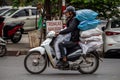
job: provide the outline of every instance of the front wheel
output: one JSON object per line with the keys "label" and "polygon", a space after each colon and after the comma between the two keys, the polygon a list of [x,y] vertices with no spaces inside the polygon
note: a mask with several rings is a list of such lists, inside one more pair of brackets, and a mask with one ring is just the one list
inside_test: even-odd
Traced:
{"label": "front wheel", "polygon": [[27,71],[33,74],[40,74],[41,73],[46,69],[47,65],[47,56],[45,55],[41,55],[40,52],[34,51],[32,52],[31,52],[25,57],[24,62],[24,66]]}
{"label": "front wheel", "polygon": [[19,30],[11,37],[11,40],[13,43],[17,43],[21,40],[22,36],[22,32]]}
{"label": "front wheel", "polygon": [[2,57],[6,55],[7,51],[7,50],[6,46],[2,45],[0,45],[0,57]]}
{"label": "front wheel", "polygon": [[86,54],[86,55],[81,63],[79,67],[79,72],[83,74],[92,74],[93,73],[98,69],[99,65],[99,60],[98,55],[97,55],[94,53],[88,53],[90,54]]}

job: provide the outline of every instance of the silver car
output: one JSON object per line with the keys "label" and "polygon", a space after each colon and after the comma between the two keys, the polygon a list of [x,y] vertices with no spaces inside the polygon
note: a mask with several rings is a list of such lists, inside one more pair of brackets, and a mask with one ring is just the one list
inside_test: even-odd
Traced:
{"label": "silver car", "polygon": [[1,7],[0,10],[0,17],[2,15],[12,8],[11,6],[4,6],[6,7]]}
{"label": "silver car", "polygon": [[25,31],[28,30],[35,29],[36,27],[36,13],[38,16],[39,12],[38,14],[36,7],[20,7],[16,9],[14,8],[15,9],[11,9],[5,13],[3,14],[5,15],[1,15],[5,17],[5,21],[6,25],[7,23],[16,22],[24,21],[25,22],[24,27],[23,27]]}

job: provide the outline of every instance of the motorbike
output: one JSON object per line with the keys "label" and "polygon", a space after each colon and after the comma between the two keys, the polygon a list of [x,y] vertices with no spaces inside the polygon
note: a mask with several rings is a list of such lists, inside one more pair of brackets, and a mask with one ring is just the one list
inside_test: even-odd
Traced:
{"label": "motorbike", "polygon": [[1,32],[0,30],[0,36],[5,40],[9,40],[10,39],[13,43],[17,43],[21,40],[22,36],[22,34],[24,31],[23,27],[24,23],[23,21],[19,22],[15,22],[9,23],[4,24],[4,17],[0,17],[1,18],[3,19],[0,19],[1,20],[3,21],[0,21],[1,23],[0,24],[0,28]]}
{"label": "motorbike", "polygon": [[[46,40],[42,42],[42,44],[38,47],[33,48],[29,50],[27,55],[25,56],[24,61],[24,66],[26,70],[30,73],[35,74],[39,74],[43,72],[47,67],[48,65],[49,67],[51,63],[51,65],[54,69],[65,70],[71,70],[78,71],[83,74],[91,74],[93,73],[98,69],[99,65],[100,58],[98,52],[96,50],[86,53],[86,55],[84,55],[80,54],[82,53],[82,49],[78,47],[79,46],[74,47],[75,48],[74,51],[71,51],[67,52],[67,58],[69,66],[67,67],[60,67],[56,66],[57,61],[56,60],[54,48],[53,46],[55,38],[55,32],[53,31],[51,31],[47,34],[46,39]],[[70,50],[74,50],[73,49],[72,47],[72,49],[68,49]]]}
{"label": "motorbike", "polygon": [[0,57],[1,57],[5,56],[7,52],[6,43],[0,36]]}

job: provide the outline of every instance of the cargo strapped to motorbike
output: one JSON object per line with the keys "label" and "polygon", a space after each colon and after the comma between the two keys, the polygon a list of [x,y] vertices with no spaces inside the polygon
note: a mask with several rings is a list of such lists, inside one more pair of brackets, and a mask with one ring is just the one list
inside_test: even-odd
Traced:
{"label": "cargo strapped to motorbike", "polygon": [[76,11],[76,17],[80,22],[78,26],[78,27],[80,30],[80,41],[81,41],[80,45],[83,51],[83,54],[86,54],[87,52],[95,50],[101,46],[103,42],[102,41],[102,31],[99,29],[97,27],[100,22],[101,21],[96,19],[98,14],[98,13],[95,12],[95,11],[88,9],[82,9],[84,10],[80,10]]}
{"label": "cargo strapped to motorbike", "polygon": [[91,29],[98,27],[97,26],[100,22],[101,21],[96,19],[96,18],[98,14],[99,13],[94,12],[93,10],[87,9],[82,9],[84,10],[80,10],[76,11],[76,17],[80,22],[78,26],[79,29],[83,31]]}

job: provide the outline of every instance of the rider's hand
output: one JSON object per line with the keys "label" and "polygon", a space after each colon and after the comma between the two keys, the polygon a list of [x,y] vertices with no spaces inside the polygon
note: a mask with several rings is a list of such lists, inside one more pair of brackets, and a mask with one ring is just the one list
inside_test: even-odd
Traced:
{"label": "rider's hand", "polygon": [[56,32],[55,36],[58,36],[59,34],[60,33]]}

